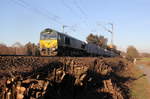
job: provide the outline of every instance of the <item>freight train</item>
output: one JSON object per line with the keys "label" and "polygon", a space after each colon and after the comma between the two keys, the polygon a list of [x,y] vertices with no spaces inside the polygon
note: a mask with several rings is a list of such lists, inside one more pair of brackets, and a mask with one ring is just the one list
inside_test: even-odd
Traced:
{"label": "freight train", "polygon": [[40,55],[43,56],[99,56],[110,57],[114,57],[119,55],[119,53],[115,53],[114,51],[105,49],[106,48],[101,48],[101,47],[95,44],[89,43],[87,43],[83,41],[77,39],[73,37],[68,35],[69,34],[62,33],[52,29],[48,28],[46,29],[44,29],[40,34]]}

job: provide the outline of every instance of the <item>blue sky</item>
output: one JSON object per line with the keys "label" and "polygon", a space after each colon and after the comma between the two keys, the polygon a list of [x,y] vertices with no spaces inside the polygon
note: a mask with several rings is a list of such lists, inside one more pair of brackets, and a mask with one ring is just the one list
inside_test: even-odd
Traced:
{"label": "blue sky", "polygon": [[39,34],[43,29],[48,28],[52,28],[62,32],[62,25],[70,26],[65,28],[65,32],[66,32],[70,35],[75,37],[81,40],[85,40],[86,36],[91,32],[95,34],[103,35],[111,40],[111,34],[106,31],[102,27],[96,24],[100,24],[110,29],[110,27],[107,23],[114,23],[114,41],[118,48],[125,49],[128,45],[133,45],[141,51],[145,51],[150,52],[150,44],[149,46],[150,38],[149,40],[150,34],[150,0],[0,0],[0,38],[0,43],[4,43],[8,45],[11,45],[18,41],[24,44],[28,42],[39,43]]}

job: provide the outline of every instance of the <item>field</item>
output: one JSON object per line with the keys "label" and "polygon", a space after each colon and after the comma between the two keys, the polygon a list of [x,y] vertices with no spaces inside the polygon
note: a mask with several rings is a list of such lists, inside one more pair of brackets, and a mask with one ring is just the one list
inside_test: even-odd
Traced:
{"label": "field", "polygon": [[141,61],[150,61],[150,58],[146,57],[147,58],[141,58]]}
{"label": "field", "polygon": [[150,58],[148,57],[144,58],[140,58],[138,62],[141,64],[150,65]]}

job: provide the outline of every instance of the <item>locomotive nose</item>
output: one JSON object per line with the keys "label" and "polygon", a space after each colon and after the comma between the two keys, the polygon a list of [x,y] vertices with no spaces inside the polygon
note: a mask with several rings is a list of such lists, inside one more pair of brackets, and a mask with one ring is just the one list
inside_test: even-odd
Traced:
{"label": "locomotive nose", "polygon": [[49,49],[53,48],[57,48],[58,44],[57,45],[57,40],[41,40],[40,43],[41,46],[39,47],[44,48],[51,48]]}
{"label": "locomotive nose", "polygon": [[58,49],[57,39],[50,39],[52,40],[48,39],[50,40],[40,40],[40,43],[41,55],[46,56],[51,56],[57,54],[57,47]]}

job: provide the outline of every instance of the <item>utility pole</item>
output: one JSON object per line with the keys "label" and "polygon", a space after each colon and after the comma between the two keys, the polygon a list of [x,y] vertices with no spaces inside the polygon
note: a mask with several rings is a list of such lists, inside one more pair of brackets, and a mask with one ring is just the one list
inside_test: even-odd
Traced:
{"label": "utility pole", "polygon": [[113,23],[109,23],[107,24],[111,25],[111,29],[109,29],[104,26],[100,24],[96,24],[104,28],[107,32],[111,33],[111,45],[114,45],[114,24]]}
{"label": "utility pole", "polygon": [[107,31],[110,32],[112,36],[111,41],[112,46],[114,43],[114,27],[113,23],[109,23],[111,26],[111,30]]}
{"label": "utility pole", "polygon": [[69,26],[63,25],[62,28],[62,32],[65,33],[64,29]]}

